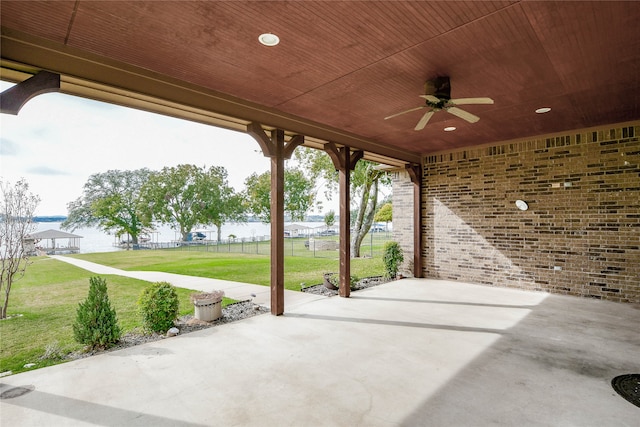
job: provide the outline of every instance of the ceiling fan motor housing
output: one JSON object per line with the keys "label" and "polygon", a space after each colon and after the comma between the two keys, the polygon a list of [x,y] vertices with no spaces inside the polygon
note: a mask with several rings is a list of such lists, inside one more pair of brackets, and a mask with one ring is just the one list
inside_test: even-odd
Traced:
{"label": "ceiling fan motor housing", "polygon": [[435,79],[426,81],[425,84],[425,95],[432,95],[436,97],[441,100],[448,100],[451,98],[450,94],[451,90],[450,85],[450,81],[449,77],[436,77]]}

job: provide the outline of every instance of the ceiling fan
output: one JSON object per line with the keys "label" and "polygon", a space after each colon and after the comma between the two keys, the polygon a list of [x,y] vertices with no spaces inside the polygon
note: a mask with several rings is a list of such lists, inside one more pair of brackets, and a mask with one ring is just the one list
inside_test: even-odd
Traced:
{"label": "ceiling fan", "polygon": [[423,129],[435,113],[442,110],[461,118],[471,123],[477,122],[480,118],[477,116],[459,108],[456,106],[463,105],[492,104],[495,102],[490,98],[486,97],[450,99],[450,86],[449,77],[439,77],[425,83],[425,95],[419,95],[419,97],[425,99],[425,105],[413,108],[385,117],[385,120],[389,119],[411,112],[427,108],[429,109],[418,122],[414,129],[418,131]]}

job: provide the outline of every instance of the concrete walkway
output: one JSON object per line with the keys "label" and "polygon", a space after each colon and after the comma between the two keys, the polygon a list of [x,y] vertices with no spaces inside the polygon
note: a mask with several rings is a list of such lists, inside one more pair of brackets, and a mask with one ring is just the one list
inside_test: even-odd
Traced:
{"label": "concrete walkway", "polygon": [[609,383],[617,375],[640,372],[640,310],[638,306],[442,281],[418,279],[404,279],[353,293],[351,298],[324,298],[287,309],[284,316],[263,315],[217,327],[0,379],[0,425],[5,426],[310,426],[368,426],[638,426],[640,409],[618,396]]}
{"label": "concrete walkway", "polygon": [[[255,303],[263,306],[270,307],[270,287],[225,280],[214,279],[161,272],[147,271],[127,271],[75,258],[57,255],[52,255],[50,257],[79,267],[97,274],[110,275],[118,275],[151,282],[166,281],[177,287],[201,291],[224,290],[226,297],[240,301],[251,300]],[[290,307],[327,297],[295,291],[285,290],[285,307]]]}

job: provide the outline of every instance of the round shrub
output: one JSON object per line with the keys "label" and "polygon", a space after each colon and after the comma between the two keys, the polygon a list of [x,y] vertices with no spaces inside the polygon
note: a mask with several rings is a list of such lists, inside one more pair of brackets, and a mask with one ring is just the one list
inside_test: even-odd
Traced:
{"label": "round shrub", "polygon": [[89,290],[87,298],[84,302],[80,303],[77,312],[76,321],[72,326],[75,340],[80,343],[87,345],[90,349],[103,348],[107,348],[119,341],[121,332],[117,322],[116,312],[111,307],[107,292],[107,285],[105,279],[98,277],[91,277]]}
{"label": "round shrub", "polygon": [[138,300],[139,309],[142,315],[145,328],[155,332],[164,332],[173,327],[174,321],[178,315],[179,302],[177,294],[174,287],[169,282],[156,282],[147,287],[141,294]]}

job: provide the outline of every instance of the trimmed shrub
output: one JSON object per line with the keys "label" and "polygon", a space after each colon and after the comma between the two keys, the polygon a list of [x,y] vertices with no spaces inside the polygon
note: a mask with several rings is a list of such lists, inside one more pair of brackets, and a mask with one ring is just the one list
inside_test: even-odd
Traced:
{"label": "trimmed shrub", "polygon": [[179,300],[174,287],[169,282],[156,282],[147,287],[141,294],[138,300],[139,309],[143,319],[143,323],[146,329],[156,332],[165,332],[174,325],[174,320],[178,318]]}
{"label": "trimmed shrub", "polygon": [[394,241],[390,241],[385,243],[383,251],[383,261],[385,268],[385,277],[390,278],[395,278],[398,272],[400,266],[404,260],[403,251],[399,244]]}
{"label": "trimmed shrub", "polygon": [[91,277],[87,299],[79,305],[75,322],[72,326],[75,340],[78,342],[87,346],[91,349],[104,349],[109,347],[118,342],[121,335],[121,331],[117,323],[117,318],[115,310],[111,307],[107,291],[107,284],[105,279],[98,277]]}

